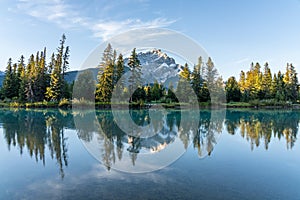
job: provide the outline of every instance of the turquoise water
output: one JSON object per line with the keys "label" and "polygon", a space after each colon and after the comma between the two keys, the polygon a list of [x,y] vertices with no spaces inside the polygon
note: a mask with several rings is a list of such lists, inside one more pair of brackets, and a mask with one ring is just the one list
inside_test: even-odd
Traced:
{"label": "turquoise water", "polygon": [[[246,110],[204,111],[198,113],[189,110],[181,112],[177,111],[162,111],[158,110],[152,113],[146,110],[130,112],[130,116],[138,127],[147,127],[143,129],[131,128],[135,135],[125,132],[127,120],[121,126],[117,125],[113,115],[110,111],[96,111],[34,110],[2,110],[0,112],[0,199],[300,199],[300,144],[297,138],[299,131],[300,111]],[[125,111],[119,111],[121,117]]]}

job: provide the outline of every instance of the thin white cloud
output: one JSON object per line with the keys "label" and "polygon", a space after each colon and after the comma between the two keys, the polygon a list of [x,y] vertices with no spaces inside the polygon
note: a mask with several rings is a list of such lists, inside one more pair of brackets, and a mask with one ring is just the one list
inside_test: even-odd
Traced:
{"label": "thin white cloud", "polygon": [[140,28],[159,28],[166,27],[177,21],[175,20],[169,20],[165,18],[156,18],[152,20],[147,21],[143,21],[140,19],[127,19],[118,21],[114,20],[99,20],[86,17],[77,9],[66,3],[62,0],[19,0],[17,6],[18,11],[20,11],[26,14],[39,20],[45,21],[56,24],[63,28],[83,28],[92,32],[93,36],[100,39],[105,40],[113,36],[131,29]]}
{"label": "thin white cloud", "polygon": [[131,29],[144,28],[159,28],[166,27],[175,22],[175,20],[170,21],[164,18],[156,18],[156,19],[149,21],[142,21],[138,19],[129,19],[122,21],[102,21],[94,24],[92,28],[95,37],[99,37],[103,39],[104,40],[106,40],[112,36],[129,30]]}
{"label": "thin white cloud", "polygon": [[251,61],[250,60],[249,58],[242,58],[244,59],[240,59],[233,62],[235,64],[241,64],[247,62]]}

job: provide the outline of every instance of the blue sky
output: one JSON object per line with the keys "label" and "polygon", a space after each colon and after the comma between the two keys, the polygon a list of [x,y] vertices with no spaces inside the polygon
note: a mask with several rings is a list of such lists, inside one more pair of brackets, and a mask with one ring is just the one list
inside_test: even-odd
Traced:
{"label": "blue sky", "polygon": [[226,1],[214,0],[153,1],[143,0],[125,0],[121,1],[111,0],[92,0],[88,1],[64,0],[0,0],[0,70],[4,71],[9,56],[16,62],[23,53],[27,60],[30,54],[47,47],[48,53],[55,51],[62,33],[67,35],[67,43],[71,49],[71,56],[70,61],[71,69],[79,69],[91,51],[103,41],[110,37],[128,30],[141,27],[166,28],[180,32],[195,40],[205,48],[214,61],[221,75],[226,79],[231,75],[238,76],[241,70],[248,70],[251,62],[258,62],[262,64],[268,61],[273,72],[284,69],[287,62],[293,63],[300,73],[300,0],[258,0],[246,1],[230,0]]}

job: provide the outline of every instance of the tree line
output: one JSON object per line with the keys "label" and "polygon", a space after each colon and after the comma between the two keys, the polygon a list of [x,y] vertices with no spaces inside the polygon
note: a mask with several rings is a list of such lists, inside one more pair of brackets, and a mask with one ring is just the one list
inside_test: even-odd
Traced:
{"label": "tree line", "polygon": [[211,58],[208,58],[207,62],[203,62],[202,57],[199,57],[198,64],[195,65],[193,70],[191,72],[187,63],[183,66],[179,75],[179,79],[177,83],[170,82],[169,86],[164,86],[163,84],[156,81],[153,83],[146,83],[142,78],[142,67],[138,58],[135,47],[132,51],[128,59],[128,69],[131,73],[127,79],[121,78],[125,72],[125,66],[124,59],[122,54],[117,55],[116,49],[114,51],[112,47],[109,43],[103,53],[102,60],[99,66],[99,71],[95,85],[95,95],[94,97],[93,88],[80,87],[84,85],[90,84],[93,77],[92,72],[85,71],[78,76],[77,83],[75,81],[76,91],[73,92],[76,93],[75,97],[91,100],[96,99],[96,102],[104,102],[109,103],[111,99],[114,90],[121,96],[125,96],[131,94],[129,101],[142,103],[145,102],[152,102],[152,101],[165,103],[178,102],[178,96],[181,97],[180,101],[189,102],[190,100],[190,93],[193,89],[199,102],[206,102],[211,100],[210,92],[218,93],[219,90],[223,88],[223,82],[222,77],[219,76],[217,71]]}
{"label": "tree line", "polygon": [[[117,92],[121,94],[129,91],[133,83],[137,83],[139,85],[137,90],[133,94],[130,100],[148,102],[154,101],[167,102],[179,102],[174,92],[179,96],[188,98],[191,93],[191,87],[197,96],[198,102],[211,102],[213,97],[218,102],[222,103],[222,96],[226,97],[226,102],[242,102],[261,101],[288,102],[295,103],[300,100],[300,89],[296,70],[293,64],[287,64],[285,73],[279,72],[273,75],[268,63],[265,63],[263,70],[259,63],[251,63],[250,70],[246,72],[241,71],[240,77],[238,81],[234,76],[230,77],[227,81],[223,81],[210,57],[205,63],[200,55],[197,65],[195,65],[191,71],[187,63],[183,67],[179,75],[179,80],[175,90],[174,86],[171,82],[168,87],[164,87],[161,83],[155,82],[150,85],[143,85],[141,79],[142,75],[141,68],[135,49],[134,48],[128,62],[129,67],[132,72],[126,87],[123,82]],[[98,83],[96,87],[96,100],[106,102],[110,100],[113,89],[124,72],[124,61],[121,53],[116,62],[116,51],[112,49],[110,43],[104,52],[98,77]],[[182,82],[189,83],[188,87]]]}
{"label": "tree line", "polygon": [[[99,70],[96,82],[91,71],[85,71],[79,74],[75,82],[76,88],[74,92],[73,98],[92,100],[97,102],[109,104],[114,90],[121,96],[132,94],[129,101],[141,103],[148,102],[159,102],[166,103],[179,102],[178,97],[181,97],[180,101],[189,102],[192,90],[196,94],[198,102],[210,102],[215,101],[223,103],[223,95],[227,102],[243,102],[260,101],[289,102],[296,103],[300,98],[300,92],[296,69],[292,64],[287,64],[285,73],[278,72],[272,75],[268,62],[264,64],[263,70],[259,63],[251,63],[250,70],[246,72],[242,71],[238,80],[232,76],[227,81],[223,81],[216,68],[211,58],[206,61],[200,56],[197,63],[192,67],[186,63],[179,74],[179,79],[177,83],[170,83],[166,86],[156,81],[153,83],[145,83],[142,78],[142,68],[135,47],[132,51],[128,59],[128,63],[124,63],[123,54],[118,54],[109,43],[103,53],[101,61],[98,67]],[[65,43],[67,38],[63,34],[56,52],[52,54],[49,64],[46,61],[46,48],[42,51],[30,56],[26,65],[24,56],[21,56],[17,63],[13,63],[10,57],[6,68],[4,81],[0,93],[1,100],[12,100],[20,102],[31,102],[50,101],[57,102],[63,99],[72,99],[73,85],[75,83],[69,84],[65,81],[65,74],[69,67],[70,48]],[[130,70],[130,76],[125,79],[121,78],[124,74],[126,70]]]}
{"label": "tree line", "polygon": [[13,63],[11,58],[9,58],[5,73],[5,75],[2,86],[0,96],[2,100],[12,100],[20,102],[37,102],[46,100],[49,101],[58,101],[64,98],[71,98],[71,86],[65,80],[65,73],[69,67],[70,47],[65,45],[66,40],[66,36],[63,34],[58,48],[56,53],[52,53],[49,64],[46,63],[46,47],[41,51],[36,53],[36,55],[32,54],[29,58],[27,64],[23,55],[22,55],[17,63]]}
{"label": "tree line", "polygon": [[272,75],[271,70],[268,63],[266,62],[263,69],[259,63],[251,63],[250,70],[246,72],[241,71],[239,80],[237,81],[233,76],[228,79],[225,87],[227,95],[227,102],[233,101],[237,102],[241,101],[243,102],[247,102],[255,100],[273,100],[279,102],[284,102],[288,101],[294,103],[300,100],[300,91],[299,84],[295,67],[291,64],[287,63],[285,73],[279,72]]}

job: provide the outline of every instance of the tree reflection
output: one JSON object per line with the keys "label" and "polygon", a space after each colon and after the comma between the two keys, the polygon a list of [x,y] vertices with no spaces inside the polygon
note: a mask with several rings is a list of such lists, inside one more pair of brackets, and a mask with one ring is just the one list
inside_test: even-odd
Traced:
{"label": "tree reflection", "polygon": [[[71,111],[55,110],[24,110],[3,110],[0,113],[0,123],[2,127],[5,140],[9,150],[13,147],[17,147],[21,155],[26,152],[38,162],[46,163],[46,157],[49,156],[56,161],[62,178],[64,177],[64,168],[68,166],[68,139],[65,134],[66,129],[71,129],[76,130],[78,137],[87,144],[97,140],[97,150],[99,154],[99,160],[110,170],[112,166],[123,160],[129,159],[131,165],[136,165],[139,161],[139,157],[143,154],[158,153],[165,150],[170,145],[178,141],[182,148],[187,149],[190,143],[196,150],[199,157],[211,154],[219,136],[225,128],[228,133],[234,135],[238,133],[249,142],[252,150],[261,145],[267,150],[271,141],[275,139],[286,141],[287,149],[292,149],[296,142],[299,125],[300,116],[300,112],[290,111],[279,111],[227,110],[225,120],[221,110],[212,112],[208,110],[197,112],[187,110],[182,112],[172,110],[153,112],[150,117],[148,110],[130,110],[130,115],[135,123],[142,127],[148,126],[146,137],[141,133],[137,132],[145,129],[135,130],[133,135],[127,134],[116,124],[114,117],[111,111],[90,111],[75,110]],[[119,110],[121,116],[126,111]],[[73,119],[77,121],[76,128]],[[192,127],[198,127],[194,131]],[[193,119],[200,119],[199,122]],[[47,151],[50,155],[45,155]]]}
{"label": "tree reflection", "polygon": [[60,174],[63,179],[64,175],[64,167],[68,166],[67,145],[67,139],[64,134],[64,128],[71,125],[72,117],[70,114],[63,116],[63,113],[57,111],[35,110],[30,110],[28,111],[24,110],[20,110],[10,111],[9,110],[0,112],[0,120],[2,124],[3,131],[4,137],[10,151],[11,146],[18,147],[21,155],[23,155],[25,147],[28,151],[30,156],[35,158],[36,162],[41,161],[45,166],[45,151],[48,147],[52,159],[56,159],[59,168]]}
{"label": "tree reflection", "polygon": [[300,113],[293,111],[252,111],[250,110],[246,111],[228,110],[226,116],[226,121],[225,121],[227,132],[231,134],[235,134],[238,130],[242,137],[249,141],[251,146],[252,151],[256,145],[258,148],[262,141],[264,144],[264,148],[267,150],[272,139],[271,137],[280,139],[284,137],[286,141],[287,149],[293,148],[297,138],[298,129],[300,117]]}
{"label": "tree reflection", "polygon": [[[96,111],[96,117],[99,125],[89,125],[89,129],[94,126],[94,130],[98,128],[98,131],[84,131],[84,126],[79,125],[84,121],[96,121],[92,118],[92,114],[84,113],[86,114],[77,115],[78,119],[79,127],[77,126],[79,138],[88,143],[93,143],[92,140],[96,138],[99,148],[99,160],[110,170],[113,165],[117,162],[116,155],[120,162],[124,153],[131,161],[132,165],[135,165],[140,153],[158,153],[174,142],[176,137],[180,139],[184,148],[187,149],[191,141],[193,141],[194,147],[198,149],[198,153],[200,157],[204,156],[211,153],[216,142],[216,136],[220,134],[222,130],[223,121],[222,117],[213,119],[217,121],[211,121],[211,111],[201,112],[192,112],[187,110],[183,112],[177,111],[160,111],[157,113],[152,114],[152,118],[149,117],[149,112],[144,110],[130,110],[130,115],[135,123],[141,126],[145,126],[151,123],[151,125],[147,131],[151,130],[155,134],[144,134],[135,132],[139,130],[134,130],[134,135],[127,134],[115,123],[113,114],[109,111]],[[199,113],[200,115],[200,122],[195,121],[197,114],[199,119]],[[121,116],[124,111],[120,110],[118,114]],[[191,127],[199,127],[195,131]],[[141,137],[141,135],[150,135],[147,137]],[[126,127],[127,131],[130,127]]]}

